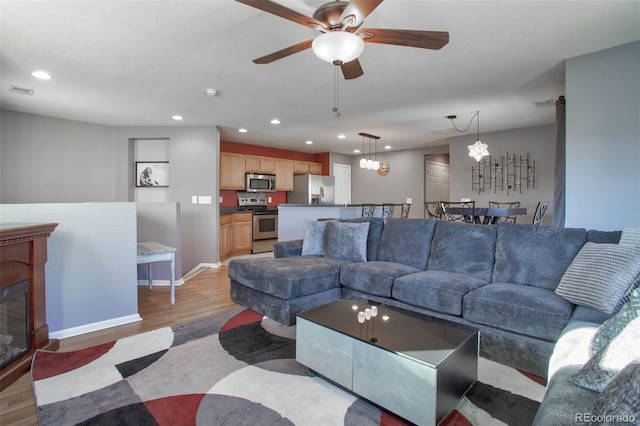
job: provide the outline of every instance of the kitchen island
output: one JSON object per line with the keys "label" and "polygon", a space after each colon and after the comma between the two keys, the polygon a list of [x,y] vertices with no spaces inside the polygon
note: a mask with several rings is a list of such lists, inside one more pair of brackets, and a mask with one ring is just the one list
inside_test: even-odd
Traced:
{"label": "kitchen island", "polygon": [[284,241],[295,240],[304,238],[304,220],[333,219],[343,219],[360,217],[362,212],[362,204],[347,205],[325,204],[278,204],[278,241]]}

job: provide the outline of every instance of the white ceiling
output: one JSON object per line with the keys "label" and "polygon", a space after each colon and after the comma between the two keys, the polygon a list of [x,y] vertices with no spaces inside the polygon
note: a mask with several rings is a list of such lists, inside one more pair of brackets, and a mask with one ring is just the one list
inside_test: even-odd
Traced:
{"label": "white ceiling", "polygon": [[[640,1],[451,1],[385,0],[366,20],[364,27],[448,31],[451,42],[439,51],[367,43],[360,59],[365,75],[353,81],[339,80],[340,117],[334,117],[334,66],[317,59],[309,49],[267,65],[256,65],[251,60],[317,35],[311,29],[230,0],[178,1],[4,1],[0,2],[2,63],[0,100],[3,108],[55,117],[118,126],[220,125],[222,139],[309,152],[336,152],[350,154],[362,144],[359,131],[381,136],[380,145],[389,144],[396,150],[442,144],[444,138],[459,135],[455,132],[431,132],[451,126],[445,115],[458,114],[457,124],[465,127],[473,111],[480,110],[481,132],[554,123],[554,107],[536,108],[533,102],[554,99],[564,94],[564,59],[640,40]],[[277,0],[281,4],[309,16],[324,0]],[[44,68],[55,77],[50,81],[37,81],[30,72]],[[9,92],[9,85],[35,90],[33,97]],[[205,96],[206,88],[217,88],[219,96]],[[169,118],[176,113],[185,117],[178,123]],[[282,120],[278,127],[269,123],[272,117]],[[248,128],[248,134],[237,133],[239,127]],[[341,132],[347,139],[336,139]]]}

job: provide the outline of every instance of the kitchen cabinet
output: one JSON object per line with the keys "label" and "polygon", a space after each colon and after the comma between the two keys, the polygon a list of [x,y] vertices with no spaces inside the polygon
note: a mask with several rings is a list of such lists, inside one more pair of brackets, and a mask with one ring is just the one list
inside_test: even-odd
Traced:
{"label": "kitchen cabinet", "polygon": [[294,162],[292,160],[276,159],[275,160],[276,189],[278,191],[293,191]]}
{"label": "kitchen cabinet", "polygon": [[313,162],[309,162],[309,174],[322,175],[322,163]]}
{"label": "kitchen cabinet", "polygon": [[251,253],[252,245],[252,213],[233,213],[233,253],[244,252]]}
{"label": "kitchen cabinet", "polygon": [[263,157],[259,156],[247,155],[245,159],[245,171],[250,172],[266,174],[274,174],[275,164],[275,158],[269,157]]}
{"label": "kitchen cabinet", "polygon": [[220,152],[220,189],[245,190],[245,155],[233,153]]}
{"label": "kitchen cabinet", "polygon": [[219,234],[220,250],[220,260],[226,259],[230,255],[233,250],[233,231],[232,214],[220,215],[220,230]]}
{"label": "kitchen cabinet", "polygon": [[294,161],[294,175],[309,174],[322,175],[322,163],[302,161]]}
{"label": "kitchen cabinet", "polygon": [[220,230],[219,234],[220,250],[220,260],[224,260],[232,255],[243,254],[250,254],[252,247],[252,213],[243,212],[241,213],[232,213],[220,215]]}

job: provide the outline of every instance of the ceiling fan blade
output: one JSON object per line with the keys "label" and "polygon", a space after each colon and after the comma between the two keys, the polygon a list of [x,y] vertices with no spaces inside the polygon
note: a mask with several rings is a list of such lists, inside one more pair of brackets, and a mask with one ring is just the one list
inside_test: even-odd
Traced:
{"label": "ceiling fan blade", "polygon": [[421,48],[426,49],[439,50],[449,42],[449,33],[440,31],[399,30],[395,29],[385,29],[370,28],[358,30],[358,33],[366,43],[372,43],[396,45]]}
{"label": "ceiling fan blade", "polygon": [[325,25],[321,22],[311,17],[306,16],[286,7],[268,0],[235,0],[238,2],[255,8],[305,26],[309,26],[315,29],[321,28],[325,28]]}
{"label": "ceiling fan blade", "polygon": [[343,12],[339,21],[343,22],[350,16],[354,16],[354,21],[349,27],[356,27],[362,24],[362,21],[376,8],[381,4],[383,0],[351,0]]}
{"label": "ceiling fan blade", "polygon": [[254,63],[259,64],[267,64],[291,55],[305,50],[311,47],[313,39],[309,39],[278,51],[253,60]]}
{"label": "ceiling fan blade", "polygon": [[363,70],[358,59],[357,58],[349,62],[341,64],[341,69],[344,77],[346,80],[358,78],[364,74]]}

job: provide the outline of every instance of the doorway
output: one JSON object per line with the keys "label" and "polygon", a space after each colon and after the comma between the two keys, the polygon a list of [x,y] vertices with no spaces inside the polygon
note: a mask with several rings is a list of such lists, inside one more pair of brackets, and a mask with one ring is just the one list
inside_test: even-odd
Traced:
{"label": "doorway", "polygon": [[424,201],[446,201],[450,199],[450,177],[449,154],[440,154],[438,155],[432,154],[430,155],[425,155],[424,165],[425,175],[425,186]]}
{"label": "doorway", "polygon": [[342,205],[351,204],[351,166],[349,165],[334,163],[333,166],[333,174],[335,181],[335,204]]}

